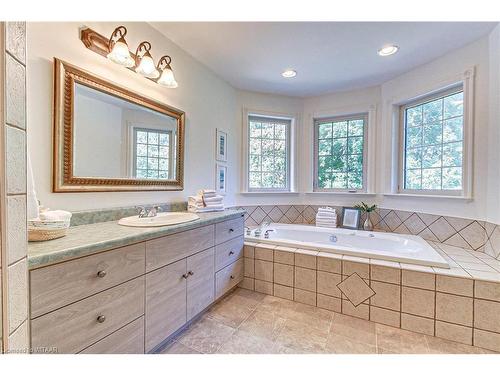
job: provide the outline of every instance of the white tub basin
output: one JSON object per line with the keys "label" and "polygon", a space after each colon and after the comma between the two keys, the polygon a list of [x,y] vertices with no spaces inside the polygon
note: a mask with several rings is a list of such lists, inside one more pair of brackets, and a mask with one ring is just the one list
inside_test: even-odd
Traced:
{"label": "white tub basin", "polygon": [[379,232],[370,232],[337,228],[328,229],[308,225],[278,224],[273,224],[263,230],[272,230],[266,240],[263,235],[255,238],[255,231],[250,235],[245,235],[245,241],[258,242],[316,250],[360,257],[393,261],[428,266],[451,268],[446,260],[422,238],[418,236]]}
{"label": "white tub basin", "polygon": [[140,218],[137,216],[132,216],[123,218],[117,223],[124,226],[141,227],[153,227],[173,225],[198,220],[199,216],[193,213],[183,212],[166,212],[162,213],[158,213],[156,217],[150,217]]}

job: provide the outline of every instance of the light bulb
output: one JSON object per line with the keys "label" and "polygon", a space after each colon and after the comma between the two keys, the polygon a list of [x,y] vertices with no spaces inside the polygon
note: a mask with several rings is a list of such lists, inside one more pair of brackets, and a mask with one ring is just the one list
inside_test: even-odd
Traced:
{"label": "light bulb", "polygon": [[135,71],[140,74],[148,78],[158,78],[160,74],[156,68],[153,60],[150,54],[146,53],[140,60],[139,64],[136,68]]}
{"label": "light bulb", "polygon": [[178,83],[176,81],[172,70],[168,67],[164,68],[160,77],[157,82],[157,83],[167,87],[170,88],[174,88],[178,87]]}
{"label": "light bulb", "polygon": [[387,45],[378,50],[378,54],[381,56],[386,57],[384,56],[389,56],[396,53],[399,49],[399,47],[395,45]]}
{"label": "light bulb", "polygon": [[135,65],[134,59],[131,56],[127,44],[121,39],[114,44],[111,52],[107,56],[107,58],[116,63],[123,66],[127,67],[131,67]]}

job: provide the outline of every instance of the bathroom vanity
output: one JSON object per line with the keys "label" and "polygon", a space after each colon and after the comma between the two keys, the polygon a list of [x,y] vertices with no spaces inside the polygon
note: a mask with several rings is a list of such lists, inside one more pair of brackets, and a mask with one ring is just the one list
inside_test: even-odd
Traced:
{"label": "bathroom vanity", "polygon": [[99,223],[71,228],[67,237],[58,240],[30,245],[31,347],[35,350],[62,353],[144,353],[153,352],[162,347],[168,339],[238,284],[243,278],[243,242],[244,224],[242,211],[227,210],[223,212],[200,214],[200,220],[168,227],[150,228],[135,228],[119,226],[116,222]]}

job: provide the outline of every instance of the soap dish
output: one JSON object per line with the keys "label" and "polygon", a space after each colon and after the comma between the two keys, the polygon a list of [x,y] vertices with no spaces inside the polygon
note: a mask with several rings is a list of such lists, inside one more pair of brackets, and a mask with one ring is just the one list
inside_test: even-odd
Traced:
{"label": "soap dish", "polygon": [[40,229],[28,228],[28,241],[33,242],[47,241],[63,237],[67,234],[67,228],[61,229]]}

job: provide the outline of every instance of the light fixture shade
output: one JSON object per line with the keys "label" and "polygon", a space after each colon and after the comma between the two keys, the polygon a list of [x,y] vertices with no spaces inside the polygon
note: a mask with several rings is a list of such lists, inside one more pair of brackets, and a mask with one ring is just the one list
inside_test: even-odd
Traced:
{"label": "light fixture shade", "polygon": [[167,87],[170,88],[177,88],[178,84],[175,79],[173,72],[170,67],[167,66],[162,72],[160,77],[157,82],[157,83]]}
{"label": "light fixture shade", "polygon": [[135,70],[137,73],[142,75],[148,78],[157,78],[161,75],[160,74],[156,68],[155,64],[151,56],[147,53],[141,58],[140,59],[139,65],[137,66]]}
{"label": "light fixture shade", "polygon": [[133,67],[135,64],[134,60],[131,56],[127,45],[123,38],[120,38],[113,46],[111,52],[107,56],[107,58],[116,63],[123,66],[128,67]]}

